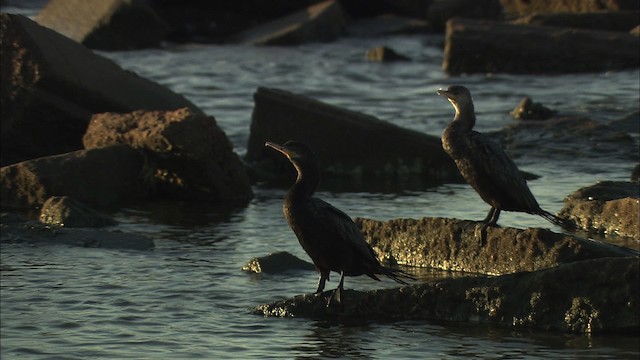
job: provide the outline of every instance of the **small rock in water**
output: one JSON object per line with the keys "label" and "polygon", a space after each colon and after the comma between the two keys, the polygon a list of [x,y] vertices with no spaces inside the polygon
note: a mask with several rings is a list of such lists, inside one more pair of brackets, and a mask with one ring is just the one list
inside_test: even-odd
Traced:
{"label": "small rock in water", "polygon": [[272,253],[267,256],[252,258],[241,270],[253,273],[278,273],[293,270],[313,270],[315,269],[314,265],[295,256],[287,252],[275,252],[277,253]]}
{"label": "small rock in water", "polygon": [[381,46],[367,50],[366,57],[367,55],[367,60],[372,61],[382,62],[397,61],[409,61],[410,58],[398,53],[392,49],[385,46]]}
{"label": "small rock in water", "polygon": [[544,120],[549,118],[555,114],[556,112],[546,107],[539,103],[535,103],[528,97],[524,97],[518,105],[510,114],[515,118],[519,120]]}
{"label": "small rock in water", "polygon": [[67,227],[74,227],[78,228],[85,227],[103,227],[118,224],[115,220],[88,207],[69,196],[52,196],[44,203],[39,216],[40,222],[46,224]]}

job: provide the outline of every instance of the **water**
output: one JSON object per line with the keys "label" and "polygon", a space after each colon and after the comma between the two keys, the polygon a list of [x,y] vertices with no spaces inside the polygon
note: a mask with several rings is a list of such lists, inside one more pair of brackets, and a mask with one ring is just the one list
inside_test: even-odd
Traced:
{"label": "water", "polygon": [[[301,319],[272,319],[249,314],[253,306],[315,290],[317,278],[315,272],[295,272],[273,275],[249,275],[239,270],[250,258],[285,250],[307,259],[281,215],[280,209],[285,190],[254,186],[255,198],[245,207],[232,209],[204,204],[165,203],[137,204],[112,213],[121,224],[111,230],[144,234],[155,240],[156,248],[151,251],[114,250],[47,245],[2,244],[0,356],[4,359],[110,359],[121,358],[200,359],[263,358],[460,359],[464,358],[507,359],[606,359],[637,358],[640,353],[637,336],[578,336],[536,331],[515,331],[478,325],[408,321],[398,322],[330,322]],[[183,45],[160,50],[104,53],[123,66],[185,95],[218,121],[242,156],[246,151],[254,92],[258,86],[280,88],[375,116],[402,126],[438,135],[452,116],[452,107],[434,91],[453,83],[468,85],[475,97],[479,131],[499,130],[513,121],[507,114],[525,95],[563,113],[586,115],[604,123],[639,110],[640,72],[636,70],[595,74],[548,76],[478,75],[451,78],[441,71],[441,36],[398,36],[374,39],[344,39],[328,44],[310,44],[292,48]],[[382,220],[403,217],[442,216],[482,220],[489,209],[466,184],[446,184],[436,188],[392,193],[336,192],[322,190],[318,195],[351,215]],[[542,152],[533,151],[516,159],[523,169],[542,176],[529,184],[543,208],[555,213],[562,208],[562,198],[578,188],[602,180],[627,180],[635,161],[594,154],[555,159]],[[382,64],[364,61],[365,49],[385,44],[414,59],[410,63]],[[515,213],[503,213],[500,224],[517,227],[548,227],[559,230],[539,217]],[[360,289],[395,286],[390,280],[378,283],[366,278],[347,278],[346,287]],[[423,279],[450,275],[418,271]]]}

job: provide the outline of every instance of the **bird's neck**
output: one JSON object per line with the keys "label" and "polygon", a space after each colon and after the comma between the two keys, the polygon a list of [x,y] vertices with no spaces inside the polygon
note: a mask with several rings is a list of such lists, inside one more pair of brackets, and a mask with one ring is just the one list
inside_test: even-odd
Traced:
{"label": "bird's neck", "polygon": [[297,176],[295,183],[290,189],[288,193],[288,197],[290,201],[299,200],[306,200],[312,197],[320,181],[320,173],[317,166],[309,166],[302,169],[299,165],[295,165]]}
{"label": "bird's neck", "polygon": [[471,131],[475,124],[476,117],[474,108],[473,103],[469,103],[461,105],[453,104],[456,111],[454,119],[451,125],[460,131]]}

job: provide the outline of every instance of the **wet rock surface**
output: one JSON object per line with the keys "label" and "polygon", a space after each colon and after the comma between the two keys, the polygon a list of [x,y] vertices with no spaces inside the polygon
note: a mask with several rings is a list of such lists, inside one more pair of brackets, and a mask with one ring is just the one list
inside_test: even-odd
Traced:
{"label": "wet rock surface", "polygon": [[52,29],[92,49],[111,50],[126,50],[159,46],[168,31],[168,25],[142,0],[104,0],[97,2],[90,2],[82,0],[50,0],[35,20],[41,25]]}
{"label": "wet rock surface", "polygon": [[0,165],[6,165],[43,156],[63,153],[82,149],[82,138],[92,114],[110,111],[125,112],[143,109],[166,110],[188,107],[197,112],[202,112],[184,97],[156,83],[124,70],[112,61],[96,54],[82,45],[54,31],[41,26],[25,17],[19,15],[1,14],[1,72],[4,76],[0,89],[0,120],[2,129],[0,143]]}
{"label": "wet rock surface", "polygon": [[142,176],[149,185],[149,192],[154,197],[174,199],[199,200],[234,200],[245,201],[252,197],[252,190],[243,165],[233,148],[225,133],[219,128],[214,118],[195,112],[187,107],[173,111],[137,111],[125,114],[113,113],[96,114],[92,118],[83,139],[84,146],[89,149],[118,144],[125,144],[142,151],[145,156],[145,165]]}
{"label": "wet rock surface", "polygon": [[312,263],[301,259],[287,252],[276,252],[268,255],[251,259],[241,270],[252,273],[279,273],[288,271],[303,270],[309,270],[314,271],[315,267]]}
{"label": "wet rock surface", "polygon": [[45,201],[40,211],[39,220],[44,224],[53,225],[63,227],[83,228],[90,227],[104,227],[118,224],[114,219],[86,206],[80,202],[68,196],[53,196]]}
{"label": "wet rock surface", "polygon": [[617,257],[573,262],[534,272],[523,272],[495,277],[463,277],[391,289],[386,289],[363,292],[352,290],[345,290],[342,308],[327,308],[324,295],[307,294],[258,306],[251,311],[255,314],[279,317],[302,317],[318,319],[338,319],[361,318],[387,320],[422,320],[468,322],[496,325],[513,328],[533,328],[583,334],[619,332],[636,333],[640,330],[640,290],[638,286],[640,263],[637,257]]}
{"label": "wet rock surface", "polygon": [[559,215],[572,221],[584,229],[601,234],[606,234],[618,235],[631,238],[640,241],[640,188],[638,183],[626,182],[603,181],[596,184],[579,189],[565,199],[565,204]]}
{"label": "wet rock surface", "polygon": [[637,68],[640,56],[637,50],[639,43],[637,37],[627,33],[537,26],[517,25],[489,21],[455,18],[447,22],[443,68],[450,76],[466,73],[566,73],[593,72]]}
{"label": "wet rock surface", "polygon": [[264,143],[268,141],[283,143],[289,140],[297,140],[307,144],[315,151],[323,176],[323,184],[331,178],[354,179],[360,192],[379,181],[385,187],[385,182],[394,183],[400,179],[419,178],[419,181],[435,183],[446,181],[458,182],[462,180],[454,163],[442,148],[440,138],[400,127],[380,120],[375,117],[352,111],[278,89],[260,88],[254,95],[255,105],[252,117],[251,129],[247,150],[246,160],[252,165],[258,178],[263,181],[273,180],[274,174],[288,184],[294,179],[294,171],[288,161],[265,147]]}
{"label": "wet rock surface", "polygon": [[97,207],[122,204],[146,198],[145,188],[148,189],[140,175],[143,168],[144,158],[138,150],[126,145],[115,145],[107,147],[83,150],[25,161],[0,168],[1,204],[3,209],[23,209],[38,208],[50,197],[56,195],[68,195],[87,205]]}
{"label": "wet rock surface", "polygon": [[398,53],[394,50],[390,48],[385,46],[381,46],[367,50],[366,56],[369,61],[385,62],[398,61],[409,61],[410,59],[408,57]]}
{"label": "wet rock surface", "polygon": [[229,42],[256,45],[294,45],[311,42],[331,41],[346,33],[346,16],[339,2],[334,0],[320,2],[311,6],[306,9],[243,31],[230,37]]}
{"label": "wet rock surface", "polygon": [[549,118],[555,114],[556,112],[550,109],[539,103],[536,103],[528,97],[524,97],[521,101],[511,113],[514,118],[520,120],[544,120]]}
{"label": "wet rock surface", "polygon": [[505,227],[489,227],[487,231],[486,244],[482,247],[475,234],[481,223],[447,218],[397,219],[381,221],[360,218],[355,219],[366,239],[374,249],[382,261],[387,263],[493,275],[497,275],[548,268],[571,262],[608,257],[637,256],[638,252],[630,249],[537,228],[520,229]]}

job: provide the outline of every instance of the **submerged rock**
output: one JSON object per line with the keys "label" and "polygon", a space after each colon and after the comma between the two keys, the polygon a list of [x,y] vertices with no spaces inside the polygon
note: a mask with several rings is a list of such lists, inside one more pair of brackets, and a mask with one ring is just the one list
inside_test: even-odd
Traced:
{"label": "submerged rock", "polygon": [[83,140],[84,146],[89,149],[118,144],[126,144],[142,151],[145,155],[144,177],[149,186],[148,193],[157,198],[215,201],[220,200],[235,200],[244,201],[250,199],[253,195],[248,176],[240,159],[233,151],[233,146],[225,134],[217,124],[215,118],[195,112],[187,107],[172,111],[137,111],[125,114],[115,113],[102,113],[93,116]]}
{"label": "submerged rock", "polygon": [[604,234],[613,234],[640,240],[640,189],[637,183],[625,182],[604,181],[579,189],[565,199],[565,204],[559,215],[572,221],[586,230]]}
{"label": "submerged rock", "polygon": [[632,69],[637,68],[640,58],[638,37],[625,33],[566,28],[521,25],[457,18],[447,21],[443,69],[451,75],[478,73],[566,73],[597,72],[621,69]]}
{"label": "submerged rock", "polygon": [[520,120],[544,120],[549,118],[556,113],[555,112],[539,103],[535,103],[528,97],[524,97],[521,101],[511,113],[514,118]]}
{"label": "submerged rock", "polygon": [[315,266],[311,263],[303,260],[287,252],[277,252],[261,257],[257,257],[250,260],[246,265],[242,267],[242,270],[252,273],[278,273],[293,270],[315,270]]}
{"label": "submerged rock", "polygon": [[97,248],[148,250],[155,248],[154,241],[142,235],[136,234],[88,229],[66,228],[45,225],[37,222],[5,222],[4,216],[0,225],[0,242],[5,243],[58,244],[62,245]]}
{"label": "submerged rock", "polygon": [[407,61],[412,60],[404,55],[398,53],[392,49],[385,46],[381,46],[367,50],[366,57],[367,55],[367,60],[372,61],[382,62],[399,61]]}
{"label": "submerged rock", "polygon": [[621,332],[637,334],[640,329],[640,294],[639,281],[640,260],[636,257],[616,257],[573,262],[534,272],[523,272],[495,277],[463,277],[398,288],[376,290],[364,292],[349,290],[344,291],[343,309],[327,308],[325,296],[313,294],[302,295],[268,304],[257,306],[252,312],[259,315],[282,317],[302,317],[318,319],[337,319],[424,320],[466,322],[496,325],[513,328],[532,328],[583,334]]}
{"label": "submerged rock", "polygon": [[477,229],[481,226],[480,222],[444,218],[398,219],[383,221],[359,218],[355,219],[366,239],[377,253],[381,260],[388,263],[494,275],[498,275],[526,271],[533,271],[575,261],[608,257],[637,256],[637,252],[629,249],[563,234],[555,233],[549,230],[536,228],[520,229],[505,227],[487,227],[486,245],[481,245],[476,236]]}
{"label": "submerged rock", "polygon": [[39,221],[45,224],[63,227],[83,228],[90,227],[104,227],[118,224],[114,219],[86,206],[80,202],[68,196],[53,196],[45,201],[40,212]]}

